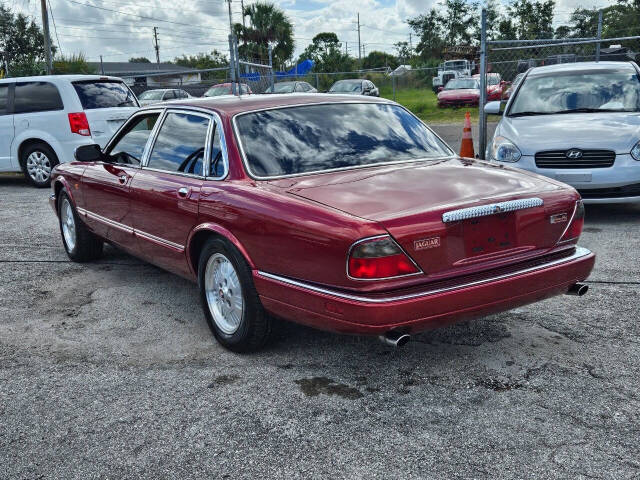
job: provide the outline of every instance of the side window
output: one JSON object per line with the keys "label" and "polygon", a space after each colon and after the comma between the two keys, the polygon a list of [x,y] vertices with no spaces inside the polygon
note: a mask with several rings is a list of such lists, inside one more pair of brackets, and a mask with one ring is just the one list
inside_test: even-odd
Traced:
{"label": "side window", "polygon": [[241,93],[243,94],[247,94],[249,93],[248,88],[248,86],[244,84],[242,84],[241,87]]}
{"label": "side window", "polygon": [[220,133],[217,125],[215,125],[215,129],[212,143],[211,154],[211,158],[210,171],[208,176],[217,177],[221,177],[224,173],[224,160],[222,154],[222,148],[220,138]]}
{"label": "side window", "polygon": [[174,90],[170,90],[166,92],[164,96],[164,100],[168,100],[175,99],[176,97],[176,91]]}
{"label": "side window", "polygon": [[126,127],[115,145],[107,153],[110,162],[115,163],[139,166],[142,158],[147,141],[159,117],[160,113],[152,113],[152,114],[136,116],[131,121]]}
{"label": "side window", "polygon": [[148,162],[148,167],[167,171],[203,175],[204,154],[207,134],[210,119],[194,114],[170,112],[161,127]]}
{"label": "side window", "polygon": [[5,85],[0,85],[0,115],[4,115],[7,113],[8,105],[8,100],[9,84],[3,84]]}
{"label": "side window", "polygon": [[15,87],[14,114],[23,113],[62,110],[63,106],[62,100],[56,86],[47,82],[18,82]]}
{"label": "side window", "polygon": [[295,87],[295,92],[304,92],[305,90],[302,83],[297,83]]}
{"label": "side window", "polygon": [[188,95],[186,91],[182,90],[180,90],[180,98],[188,98]]}

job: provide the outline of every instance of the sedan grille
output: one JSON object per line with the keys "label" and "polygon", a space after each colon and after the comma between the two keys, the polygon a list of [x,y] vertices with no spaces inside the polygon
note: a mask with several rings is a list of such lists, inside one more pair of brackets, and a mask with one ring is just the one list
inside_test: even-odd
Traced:
{"label": "sedan grille", "polygon": [[539,152],[535,153],[535,163],[538,168],[551,168],[562,169],[585,168],[605,168],[613,166],[615,159],[615,152],[607,150],[587,150],[571,149],[569,150],[559,150]]}

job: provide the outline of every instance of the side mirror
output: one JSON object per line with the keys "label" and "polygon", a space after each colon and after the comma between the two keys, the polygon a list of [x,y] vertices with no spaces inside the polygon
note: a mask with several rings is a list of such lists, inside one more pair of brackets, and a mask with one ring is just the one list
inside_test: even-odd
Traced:
{"label": "side mirror", "polygon": [[75,157],[76,161],[85,162],[94,162],[103,160],[103,154],[101,149],[99,145],[95,144],[90,144],[88,145],[83,145],[76,148],[75,153]]}
{"label": "side mirror", "polygon": [[486,114],[498,115],[502,115],[501,102],[499,101],[491,101],[486,104],[484,110]]}
{"label": "side mirror", "polygon": [[444,87],[443,86],[439,86],[438,88],[438,92],[440,92],[444,90]]}

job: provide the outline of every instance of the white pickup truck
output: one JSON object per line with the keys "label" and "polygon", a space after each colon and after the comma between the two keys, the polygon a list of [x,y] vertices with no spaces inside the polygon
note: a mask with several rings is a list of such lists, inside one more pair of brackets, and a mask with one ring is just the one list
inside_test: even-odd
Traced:
{"label": "white pickup truck", "polygon": [[435,94],[438,92],[440,87],[444,87],[448,81],[454,78],[465,77],[471,76],[475,66],[474,62],[467,60],[462,60],[458,59],[456,60],[452,60],[446,61],[438,66],[437,75],[432,80],[432,88]]}

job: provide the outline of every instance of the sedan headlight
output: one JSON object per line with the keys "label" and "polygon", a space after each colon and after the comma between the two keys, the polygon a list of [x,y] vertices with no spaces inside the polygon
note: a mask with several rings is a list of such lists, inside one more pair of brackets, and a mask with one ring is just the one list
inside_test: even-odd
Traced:
{"label": "sedan headlight", "polygon": [[631,155],[636,161],[640,161],[640,140],[639,142],[635,144],[631,151]]}
{"label": "sedan headlight", "polygon": [[490,159],[502,162],[517,162],[521,157],[521,153],[517,146],[512,142],[504,137],[500,136],[496,136],[492,144],[490,154]]}

